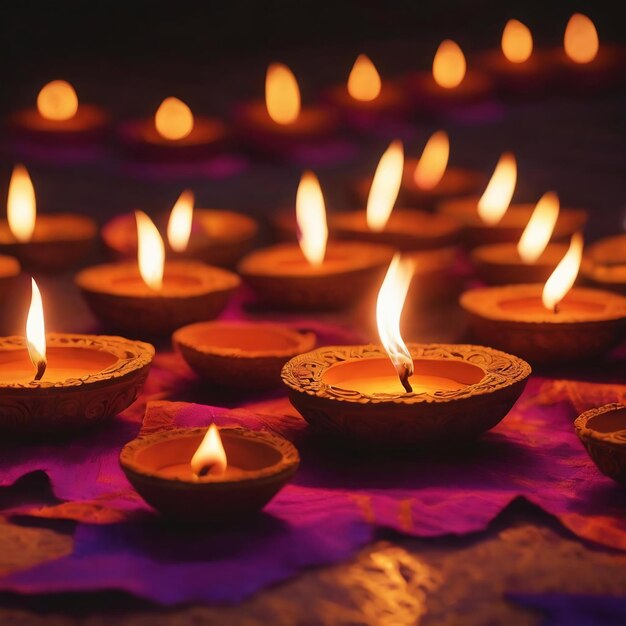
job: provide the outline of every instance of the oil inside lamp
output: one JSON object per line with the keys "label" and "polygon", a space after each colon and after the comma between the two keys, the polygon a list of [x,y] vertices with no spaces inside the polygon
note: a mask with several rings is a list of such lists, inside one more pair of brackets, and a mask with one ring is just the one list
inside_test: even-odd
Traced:
{"label": "oil inside lamp", "polygon": [[460,85],[464,78],[466,73],[466,62],[465,57],[461,49],[457,43],[451,40],[444,40],[439,46],[434,57],[432,69],[434,80],[440,86],[447,89],[451,89]]}
{"label": "oil inside lamp", "polygon": [[376,99],[381,93],[382,85],[380,76],[376,68],[370,58],[366,54],[361,54],[357,58],[350,73],[347,84],[347,89],[351,97],[359,101],[366,102],[370,102]]}
{"label": "oil inside lamp", "polygon": [[517,178],[517,169],[515,157],[512,153],[504,153],[500,157],[493,174],[485,190],[478,203],[478,211],[479,215],[484,222],[489,225],[495,225],[501,220],[509,206],[514,192]]}
{"label": "oil inside lamp", "polygon": [[227,466],[227,458],[217,426],[211,423],[204,438],[191,459],[191,468],[196,476],[200,477],[208,475],[222,475],[226,472]]}
{"label": "oil inside lamp", "polygon": [[27,348],[29,356],[36,369],[36,373],[33,380],[37,381],[43,377],[47,366],[45,327],[43,313],[43,308],[41,296],[39,289],[34,279],[31,279],[32,283],[32,292],[31,301],[27,318],[26,329]]}
{"label": "oil inside lamp", "polygon": [[324,260],[328,235],[325,205],[323,196],[319,181],[313,172],[307,170],[302,177],[296,195],[296,213],[299,235],[299,244],[303,254],[311,266],[320,266]]}
{"label": "oil inside lamp", "polygon": [[179,197],[171,211],[167,227],[167,236],[169,245],[173,251],[180,253],[184,252],[187,248],[191,233],[193,219],[194,199],[193,193],[189,190],[185,190]]}
{"label": "oil inside lamp", "polygon": [[572,238],[568,250],[546,282],[542,294],[542,302],[545,308],[558,314],[558,307],[560,303],[574,285],[581,264],[583,251],[583,238],[580,233],[576,233]]}
{"label": "oil inside lamp", "polygon": [[301,106],[301,99],[298,84],[293,73],[286,65],[279,63],[273,63],[268,66],[265,84],[265,97],[267,110],[270,117],[274,122],[283,125],[289,125],[296,121],[299,115]]}
{"label": "oil inside lamp", "polygon": [[527,225],[522,234],[517,246],[518,253],[523,262],[527,264],[535,263],[539,259],[549,243],[551,237],[559,215],[559,200],[556,192],[547,192],[539,200]]}
{"label": "oil inside lamp", "polygon": [[37,97],[37,109],[40,115],[45,119],[55,121],[65,121],[71,119],[76,115],[78,108],[78,100],[77,95],[73,87],[67,82],[63,80],[54,80],[43,87],[40,91]]}
{"label": "oil inside lamp", "polygon": [[194,125],[194,117],[189,107],[179,99],[174,97],[168,97],[161,103],[156,112],[154,120],[156,129],[160,136],[166,139],[174,141],[180,140],[186,137],[192,132]]}
{"label": "oil inside lamp", "polygon": [[374,175],[368,198],[366,213],[367,223],[370,230],[377,232],[383,231],[390,217],[400,189],[404,167],[404,154],[403,145],[400,140],[394,140],[389,146],[381,158]]}
{"label": "oil inside lamp", "polygon": [[23,165],[17,164],[14,168],[9,184],[7,204],[7,219],[10,231],[15,238],[21,242],[27,242],[31,240],[35,228],[36,216],[36,202],[34,188],[27,170]]}
{"label": "oil inside lamp", "polygon": [[512,19],[507,22],[503,31],[501,42],[502,50],[505,57],[512,63],[520,64],[528,60],[532,54],[533,44],[532,34],[526,25],[516,19]]}
{"label": "oil inside lamp", "polygon": [[425,146],[414,172],[413,178],[416,185],[423,190],[431,190],[440,182],[443,177],[447,167],[450,150],[449,138],[445,131],[440,130],[435,132],[429,139]]}
{"label": "oil inside lamp", "polygon": [[151,289],[157,291],[162,288],[163,282],[165,251],[163,241],[159,233],[157,228],[149,217],[143,211],[135,211],[138,239],[138,263],[140,275],[147,286]]}
{"label": "oil inside lamp", "polygon": [[583,64],[589,63],[595,59],[598,53],[599,47],[599,40],[596,28],[592,21],[586,16],[580,13],[576,13],[571,16],[566,27],[564,38],[564,46],[565,52],[570,59],[576,63]]}

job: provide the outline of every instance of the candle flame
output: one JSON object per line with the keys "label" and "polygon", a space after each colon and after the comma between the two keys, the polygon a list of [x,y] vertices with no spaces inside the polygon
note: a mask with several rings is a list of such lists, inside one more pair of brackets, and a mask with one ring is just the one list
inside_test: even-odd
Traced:
{"label": "candle flame", "polygon": [[532,34],[527,26],[518,20],[510,19],[506,24],[502,34],[501,45],[504,56],[512,63],[522,63],[528,60],[532,54],[533,46]]}
{"label": "candle flame", "polygon": [[323,196],[319,181],[315,174],[310,171],[305,171],[302,176],[296,195],[296,217],[300,236],[299,243],[304,256],[311,265],[318,266],[322,264],[325,256],[328,233],[325,205]]}
{"label": "candle flame", "polygon": [[157,290],[161,289],[163,281],[164,265],[165,253],[163,241],[155,225],[149,217],[143,211],[135,211],[138,240],[138,263],[140,275],[147,286],[153,290]]}
{"label": "candle flame", "polygon": [[445,131],[440,130],[434,133],[429,139],[425,146],[414,172],[414,181],[419,188],[426,190],[433,189],[441,180],[446,170],[448,162],[450,150],[449,138]]}
{"label": "candle flame", "polygon": [[566,27],[564,38],[564,48],[567,56],[577,63],[583,64],[588,63],[594,60],[598,53],[599,47],[599,40],[597,31],[594,24],[591,19],[581,13],[576,13],[571,16]]}
{"label": "candle flame", "polygon": [[524,263],[529,264],[536,262],[544,251],[551,237],[559,215],[559,198],[555,192],[547,192],[539,200],[527,225],[522,234],[517,247],[520,257]]}
{"label": "candle flame", "polygon": [[455,42],[451,40],[444,40],[439,46],[434,57],[432,69],[434,80],[439,86],[450,89],[458,86],[464,79],[466,72],[466,59],[459,45]]}
{"label": "candle flame", "polygon": [[378,331],[381,342],[394,366],[403,385],[408,392],[412,391],[408,379],[413,373],[413,361],[409,351],[401,336],[400,327],[400,320],[404,304],[414,271],[414,263],[406,259],[402,259],[400,254],[396,253],[391,262],[378,295],[376,312]]}
{"label": "candle flame", "polygon": [[281,63],[273,63],[269,65],[266,75],[265,90],[266,107],[270,118],[278,124],[287,125],[295,122],[299,115],[301,106],[301,99],[300,92],[297,81],[292,71],[285,65]]}
{"label": "candle flame", "polygon": [[167,230],[167,236],[170,247],[176,252],[184,252],[187,247],[191,233],[193,217],[194,203],[194,194],[189,190],[184,190],[180,196],[172,209],[168,223]]}
{"label": "candle flame", "polygon": [[380,232],[385,228],[394,206],[401,186],[404,164],[404,154],[403,145],[400,140],[393,140],[383,155],[380,160],[374,175],[368,198],[366,216],[369,229],[373,231]]}
{"label": "candle flame", "polygon": [[7,219],[10,231],[17,240],[21,242],[27,242],[31,240],[35,228],[36,216],[36,202],[34,188],[28,172],[23,165],[17,164],[13,170],[8,189],[7,208]]}
{"label": "candle flame", "polygon": [[40,380],[44,373],[47,365],[46,354],[46,342],[42,300],[40,292],[35,280],[31,278],[32,284],[32,290],[31,301],[27,318],[26,327],[27,350],[31,361],[36,369],[34,380]]}
{"label": "candle flame", "polygon": [[382,85],[380,76],[375,66],[369,57],[364,54],[360,54],[357,58],[351,71],[348,79],[347,88],[350,95],[356,100],[367,102],[375,100],[380,94]]}
{"label": "candle flame", "polygon": [[580,233],[576,233],[572,238],[568,250],[546,282],[542,294],[542,300],[543,304],[547,309],[556,313],[558,310],[558,305],[571,289],[577,277],[582,258],[583,250],[583,238]]}
{"label": "candle flame", "polygon": [[517,167],[515,158],[512,153],[504,153],[500,157],[493,174],[478,204],[478,212],[483,221],[489,225],[495,225],[501,220],[509,206],[514,192],[517,178]]}
{"label": "candle flame", "polygon": [[56,121],[63,121],[71,119],[76,115],[78,108],[78,97],[72,85],[66,81],[62,80],[55,80],[46,84],[40,91],[37,97],[37,108],[40,115],[46,119]]}
{"label": "candle flame", "polygon": [[222,475],[226,471],[227,465],[227,458],[217,426],[215,424],[211,424],[205,436],[193,456],[190,463],[192,470],[197,476],[212,475]]}
{"label": "candle flame", "polygon": [[189,107],[182,101],[175,97],[168,97],[161,103],[156,112],[154,121],[157,132],[166,139],[171,140],[179,140],[185,138],[192,132],[194,125],[194,117]]}

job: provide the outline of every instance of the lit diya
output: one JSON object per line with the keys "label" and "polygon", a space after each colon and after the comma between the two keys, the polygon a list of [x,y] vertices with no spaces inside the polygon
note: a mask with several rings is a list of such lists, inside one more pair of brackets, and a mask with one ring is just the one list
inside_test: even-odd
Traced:
{"label": "lit diya", "polygon": [[415,105],[421,109],[436,114],[446,109],[475,103],[485,100],[490,94],[492,90],[492,84],[487,75],[477,70],[468,71],[465,56],[459,45],[454,41],[447,39],[440,44],[434,56],[432,68],[432,72],[422,71],[410,75],[404,80],[408,90],[414,97]]}
{"label": "lit diya", "polygon": [[[194,197],[192,191],[186,190],[179,197],[168,217],[163,215],[155,222],[167,233],[166,242],[169,254],[175,257],[192,258],[214,265],[229,267],[234,266],[239,259],[252,248],[258,233],[258,226],[255,220],[245,215],[227,210],[194,208]],[[137,234],[134,214],[124,214],[115,217],[102,227],[101,236],[107,249],[117,258],[129,258],[137,255]]]}
{"label": "lit diya", "polygon": [[138,262],[129,261],[107,264],[86,268],[76,276],[75,281],[91,310],[106,326],[138,336],[163,336],[186,324],[214,318],[222,311],[232,293],[240,284],[240,278],[231,272],[193,260],[172,260],[165,262],[165,246],[156,226],[144,212],[136,211],[138,238]]}
{"label": "lit diya", "polygon": [[35,192],[28,172],[24,166],[16,165],[13,170],[9,185],[7,204],[7,220],[0,220],[0,252],[16,257],[24,267],[33,271],[52,272],[61,272],[79,264],[92,249],[97,233],[95,222],[86,216],[67,213],[37,214]]}
{"label": "lit diya", "polygon": [[133,403],[145,382],[154,354],[154,348],[148,344],[116,337],[59,333],[45,334],[42,300],[36,282],[32,279],[32,296],[26,326],[26,337],[0,337],[0,432],[27,436],[43,433],[70,433],[96,424],[119,413]]}
{"label": "lit diya", "polygon": [[298,144],[318,143],[327,138],[336,130],[338,123],[337,115],[325,107],[317,106],[302,107],[300,91],[296,78],[290,69],[282,63],[271,63],[267,70],[265,84],[265,101],[254,101],[240,107],[235,113],[236,123],[242,141],[267,152],[281,152]]}
{"label": "lit diya", "polygon": [[59,143],[67,144],[91,141],[101,136],[108,123],[108,117],[101,108],[94,105],[80,103],[75,90],[71,84],[63,80],[54,80],[43,87],[37,96],[36,107],[21,110],[12,115],[9,121],[9,132],[21,138],[43,143]]}
{"label": "lit diya", "polygon": [[366,210],[336,213],[330,216],[330,230],[333,235],[340,239],[364,241],[389,245],[400,250],[414,250],[438,248],[449,245],[458,241],[461,229],[457,222],[445,216],[426,213],[425,211],[394,209],[394,205],[398,196],[404,171],[404,155],[402,142],[396,140],[391,143],[381,158],[373,178],[368,198]]}
{"label": "lit diya", "polygon": [[295,447],[280,436],[263,431],[254,431],[237,427],[218,427],[214,423],[208,428],[194,428],[166,430],[139,437],[125,445],[120,454],[120,464],[129,481],[145,501],[164,515],[189,522],[204,522],[239,519],[262,509],[280,490],[295,473],[299,465],[299,456]]}
{"label": "lit diya", "polygon": [[520,355],[532,363],[551,364],[566,364],[572,361],[591,358],[604,354],[621,340],[626,326],[626,298],[615,293],[573,286],[579,269],[583,251],[583,239],[579,233],[572,237],[569,248],[545,284],[526,284],[472,289],[462,295],[460,301],[462,308],[468,313],[473,333],[480,341]]}
{"label": "lit diya", "polygon": [[312,349],[315,345],[315,335],[310,332],[303,332],[279,325],[264,322],[230,321],[213,321],[193,324],[179,329],[173,334],[173,343],[193,370],[204,380],[216,386],[233,389],[250,390],[269,389],[280,385],[280,372],[284,364],[292,357]]}
{"label": "lit diya", "polygon": [[395,256],[391,264],[379,293],[376,311],[379,335],[383,346],[339,346],[322,348],[296,357],[285,365],[281,374],[292,404],[314,428],[343,439],[351,444],[381,447],[406,447],[464,442],[495,426],[509,411],[523,390],[531,369],[527,363],[511,355],[481,346],[432,344],[404,344],[400,332],[400,316],[412,275],[411,262]]}
{"label": "lit diya", "polygon": [[[513,153],[503,153],[482,196],[472,196],[448,199],[439,203],[437,207],[438,212],[456,220],[464,226],[463,233],[466,244],[470,247],[495,243],[514,243],[519,240],[536,207],[531,203],[511,204],[517,180],[517,164]],[[586,212],[579,209],[561,208],[553,233],[553,240],[562,240],[582,229],[587,219]]]}
{"label": "lit diya", "polygon": [[340,309],[350,307],[363,298],[378,281],[382,279],[385,269],[393,255],[393,249],[384,245],[355,241],[327,242],[328,233],[324,200],[318,179],[312,172],[305,172],[299,185],[296,198],[296,213],[300,236],[299,245],[285,243],[254,251],[245,257],[238,265],[239,273],[254,292],[257,300],[272,308],[327,309]]}
{"label": "lit diya", "polygon": [[224,148],[228,140],[228,131],[224,123],[214,118],[194,115],[186,103],[175,97],[168,97],[161,102],[153,118],[129,121],[121,126],[118,133],[120,141],[129,153],[141,159],[163,161],[182,161],[195,160],[212,155]]}
{"label": "lit diya", "polygon": [[586,251],[581,267],[581,273],[585,279],[595,285],[626,294],[626,233],[611,237],[605,238],[589,246]]}
{"label": "lit diya", "polygon": [[615,403],[589,410],[581,414],[574,422],[576,432],[590,456],[600,471],[605,475],[626,486],[626,406]]}
{"label": "lit diya", "polygon": [[[447,132],[439,130],[435,132],[428,140],[419,159],[406,159],[398,199],[404,206],[411,207],[430,208],[437,202],[444,198],[461,196],[474,193],[484,188],[486,178],[481,172],[456,166],[449,166],[450,144]],[[362,206],[367,200],[372,181],[371,177],[361,177],[351,187],[351,191],[357,203]]]}
{"label": "lit diya", "polygon": [[525,229],[517,244],[509,243],[500,243],[476,247],[472,250],[471,257],[481,281],[492,285],[518,283],[545,283],[567,251],[567,244],[549,243],[558,219],[559,211],[559,199],[555,192],[546,192],[538,202]]}

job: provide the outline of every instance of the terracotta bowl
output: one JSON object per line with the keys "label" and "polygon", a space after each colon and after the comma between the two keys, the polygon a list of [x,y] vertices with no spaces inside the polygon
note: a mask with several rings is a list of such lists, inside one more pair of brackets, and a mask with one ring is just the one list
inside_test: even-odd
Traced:
{"label": "terracotta bowl", "polygon": [[415,373],[411,379],[418,385],[421,377],[434,376],[446,380],[452,389],[437,391],[386,393],[371,393],[355,390],[349,380],[396,373],[383,348],[376,346],[350,346],[326,347],[294,357],[283,368],[282,377],[292,404],[315,429],[355,446],[395,448],[456,444],[477,436],[493,427],[505,417],[522,392],[532,368],[517,357],[486,347],[466,345],[424,344],[409,344],[409,349],[413,358]]}
{"label": "terracotta bowl", "polygon": [[[147,377],[154,354],[154,348],[149,344],[112,336],[47,334],[48,369],[42,380],[35,381],[19,376],[19,372],[31,370],[24,337],[6,337],[0,339],[0,363],[11,372],[0,375],[0,432],[27,438],[34,434],[53,433],[69,434],[91,426],[120,413],[135,401]],[[68,370],[83,369],[91,373],[54,382],[49,375],[55,367]]]}
{"label": "terracotta bowl", "polygon": [[626,486],[626,406],[615,403],[592,409],[581,414],[575,421],[576,432],[594,462],[603,474]]}
{"label": "terracotta bowl", "polygon": [[626,295],[626,234],[622,234],[606,238],[590,245],[586,250],[580,272],[587,281],[599,287],[617,291]]}
{"label": "terracotta bowl", "polygon": [[185,360],[200,377],[213,385],[246,390],[258,390],[276,387],[281,384],[280,373],[283,366],[293,356],[310,350],[314,347],[316,339],[313,333],[299,331],[275,324],[256,322],[241,322],[216,321],[196,323],[179,329],[173,334],[173,342]]}
{"label": "terracotta bowl", "polygon": [[161,431],[137,438],[125,445],[120,454],[120,464],[129,481],[145,501],[162,514],[180,520],[191,522],[207,522],[225,520],[246,520],[250,514],[260,510],[267,504],[295,473],[299,465],[299,456],[295,447],[283,438],[267,432],[253,431],[241,428],[219,428],[220,434],[228,461],[244,470],[238,475],[173,478],[162,476],[163,467],[188,463],[205,435],[207,428],[189,428]]}

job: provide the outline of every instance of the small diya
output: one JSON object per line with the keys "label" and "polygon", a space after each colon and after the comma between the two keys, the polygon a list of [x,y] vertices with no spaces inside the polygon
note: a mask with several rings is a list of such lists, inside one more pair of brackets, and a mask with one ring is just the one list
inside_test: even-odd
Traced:
{"label": "small diya", "polygon": [[280,490],[296,472],[299,465],[299,456],[295,447],[282,437],[263,431],[254,431],[238,427],[217,427],[213,424],[208,428],[191,428],[166,430],[139,437],[125,445],[120,454],[120,464],[128,480],[144,500],[163,515],[188,522],[203,522],[239,520],[262,509]]}
{"label": "small diya", "polygon": [[16,112],[9,119],[8,130],[14,136],[31,141],[50,144],[72,144],[92,141],[101,137],[108,124],[108,117],[102,109],[94,105],[79,103],[77,95],[72,85],[63,80],[54,80],[43,87],[38,94],[36,106]]}
{"label": "small diya", "polygon": [[589,410],[581,414],[574,422],[576,432],[590,456],[600,471],[605,475],[626,486],[626,406],[618,403],[613,403]]}
{"label": "small diya", "polygon": [[311,350],[315,346],[316,336],[310,332],[303,332],[275,324],[260,322],[244,322],[215,321],[197,323],[178,329],[173,336],[173,343],[193,370],[204,380],[214,385],[233,389],[252,390],[269,389],[280,385],[280,373],[284,364],[295,355]]}
{"label": "small diya", "polygon": [[572,286],[576,278],[582,254],[582,237],[575,235],[567,251],[545,284],[517,285],[471,289],[462,295],[460,301],[462,307],[469,315],[472,331],[480,341],[520,355],[532,363],[541,364],[565,363],[600,356],[616,345],[622,339],[626,325],[626,298],[611,292]]}
{"label": "small diya", "polygon": [[[258,235],[258,224],[253,218],[229,210],[194,208],[193,203],[193,194],[189,191],[184,191],[174,206],[169,216],[162,215],[156,222],[160,229],[167,232],[166,242],[169,254],[175,257],[198,259],[212,265],[231,267],[242,257],[251,250]],[[135,226],[135,218],[133,214],[124,214],[115,217],[102,227],[101,236],[107,249],[117,258],[129,258],[137,255],[137,234]]]}
{"label": "small diya", "polygon": [[581,267],[581,273],[585,279],[595,285],[626,294],[626,233],[606,238],[588,246]]}
{"label": "small diya", "polygon": [[214,318],[222,311],[233,291],[239,287],[240,280],[237,274],[193,260],[173,260],[165,262],[164,245],[156,227],[146,214],[136,212],[139,239],[138,262],[119,262],[87,268],[75,276],[75,282],[93,313],[108,327],[141,336],[160,336],[169,334],[179,327],[195,322]]}
{"label": "small diya", "polygon": [[153,119],[130,120],[119,128],[118,137],[126,151],[133,156],[144,160],[180,162],[197,160],[213,155],[223,149],[228,143],[229,133],[225,124],[217,119],[194,115],[186,103],[175,97],[167,97],[159,106]]}
{"label": "small diya", "polygon": [[299,144],[316,144],[330,137],[338,127],[338,117],[334,112],[324,106],[309,106],[302,108],[299,86],[294,75],[288,67],[280,63],[271,63],[267,70],[265,86],[265,101],[254,101],[239,107],[235,114],[235,122],[242,141],[265,152],[276,153],[283,152]]}
{"label": "small diya", "polygon": [[45,433],[71,433],[96,424],[119,413],[133,403],[145,382],[154,354],[154,348],[146,343],[108,336],[51,333],[45,336],[41,298],[36,282],[32,280],[33,292],[26,328],[26,338],[16,336],[0,338],[0,432],[27,437]]}
{"label": "small diya", "polygon": [[363,298],[382,277],[394,251],[390,247],[372,243],[344,241],[327,243],[328,233],[323,195],[316,176],[311,172],[305,172],[300,183],[296,199],[296,210],[300,236],[300,245],[285,243],[254,251],[245,257],[238,265],[238,272],[254,292],[258,301],[274,308],[326,310],[350,307]]}
{"label": "small diya", "polygon": [[51,272],[61,272],[79,264],[92,249],[97,233],[95,222],[86,216],[66,213],[37,214],[34,188],[28,172],[23,165],[15,165],[9,185],[7,205],[7,220],[0,220],[0,252],[16,257],[24,267],[34,271]]}

